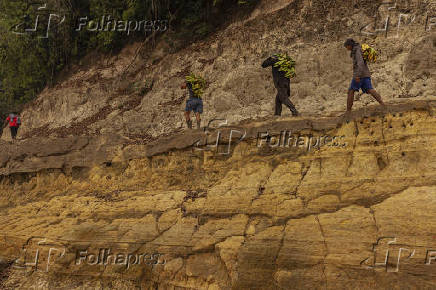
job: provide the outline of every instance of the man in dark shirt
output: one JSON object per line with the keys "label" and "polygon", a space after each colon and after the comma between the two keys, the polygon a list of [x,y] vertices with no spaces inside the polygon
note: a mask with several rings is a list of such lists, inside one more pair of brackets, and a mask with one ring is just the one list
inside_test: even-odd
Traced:
{"label": "man in dark shirt", "polygon": [[352,108],[354,100],[354,95],[355,91],[359,92],[360,88],[365,93],[371,94],[382,106],[386,106],[385,105],[380,95],[372,86],[371,78],[371,74],[367,64],[363,57],[362,49],[360,44],[356,42],[352,39],[347,39],[344,45],[351,53],[351,57],[353,60],[353,79],[351,83],[350,87],[348,91],[347,112],[350,112]]}
{"label": "man in dark shirt", "polygon": [[282,104],[286,105],[290,110],[293,116],[298,116],[298,112],[293,104],[289,99],[290,95],[290,79],[285,76],[285,72],[279,71],[279,68],[274,66],[278,59],[276,56],[271,56],[263,62],[262,67],[265,68],[272,66],[272,73],[275,86],[278,92],[276,96],[275,107],[275,115],[280,116],[282,111]]}

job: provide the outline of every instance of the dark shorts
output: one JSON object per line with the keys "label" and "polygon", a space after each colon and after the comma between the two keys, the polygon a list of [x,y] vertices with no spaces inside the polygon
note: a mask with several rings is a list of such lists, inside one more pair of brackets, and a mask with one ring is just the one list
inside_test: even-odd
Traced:
{"label": "dark shorts", "polygon": [[370,77],[365,77],[367,78],[362,78],[361,77],[360,82],[356,82],[354,78],[353,79],[350,86],[349,90],[359,91],[361,88],[364,93],[368,93],[369,90],[373,89],[371,79]]}
{"label": "dark shorts", "polygon": [[203,103],[202,99],[193,97],[195,98],[189,98],[186,102],[186,106],[185,111],[189,112],[193,111],[196,113],[203,113]]}
{"label": "dark shorts", "polygon": [[14,140],[16,138],[18,131],[18,127],[10,127],[11,132],[11,136]]}

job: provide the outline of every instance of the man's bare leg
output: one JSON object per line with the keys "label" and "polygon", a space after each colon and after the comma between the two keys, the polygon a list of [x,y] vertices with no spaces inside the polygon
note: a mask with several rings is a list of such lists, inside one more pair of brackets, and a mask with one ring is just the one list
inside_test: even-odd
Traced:
{"label": "man's bare leg", "polygon": [[380,105],[385,106],[385,104],[382,99],[380,95],[375,89],[372,89],[367,92],[371,95],[378,101]]}
{"label": "man's bare leg", "polygon": [[201,117],[200,113],[196,112],[195,114],[197,122],[197,129],[200,129],[201,127]]}
{"label": "man's bare leg", "polygon": [[190,113],[189,111],[185,111],[185,116],[186,122],[187,124],[189,129],[192,129],[192,122],[190,118]]}
{"label": "man's bare leg", "polygon": [[347,112],[351,112],[354,101],[354,92],[355,94],[354,90],[350,90],[348,91],[347,106]]}

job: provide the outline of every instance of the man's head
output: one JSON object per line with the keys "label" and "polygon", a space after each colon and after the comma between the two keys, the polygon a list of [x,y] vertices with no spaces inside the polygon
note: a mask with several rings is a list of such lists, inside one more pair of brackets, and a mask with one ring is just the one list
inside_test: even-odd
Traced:
{"label": "man's head", "polygon": [[187,83],[185,82],[181,84],[181,89],[186,89],[187,87]]}
{"label": "man's head", "polygon": [[346,40],[344,44],[344,47],[348,48],[347,49],[351,51],[355,43],[356,42],[352,39],[350,38]]}

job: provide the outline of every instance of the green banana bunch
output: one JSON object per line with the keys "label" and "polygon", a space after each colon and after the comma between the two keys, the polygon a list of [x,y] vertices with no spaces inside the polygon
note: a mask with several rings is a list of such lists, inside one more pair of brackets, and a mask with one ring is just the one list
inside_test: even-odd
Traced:
{"label": "green banana bunch", "polygon": [[291,57],[286,54],[275,54],[274,56],[279,60],[273,66],[279,68],[279,71],[285,72],[285,76],[288,78],[292,78],[296,76],[296,63]]}
{"label": "green banana bunch", "polygon": [[196,75],[192,73],[188,76],[186,76],[186,81],[192,85],[192,89],[195,96],[197,97],[201,97],[203,94],[206,87],[206,81],[200,76],[196,76]]}

